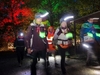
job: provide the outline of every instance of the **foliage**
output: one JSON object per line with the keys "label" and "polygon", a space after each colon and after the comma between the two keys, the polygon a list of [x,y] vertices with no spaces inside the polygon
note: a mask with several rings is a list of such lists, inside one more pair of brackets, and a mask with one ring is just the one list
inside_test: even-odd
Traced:
{"label": "foliage", "polygon": [[27,24],[28,26],[31,20],[32,20],[34,16],[32,10],[26,6],[24,1],[20,0],[15,1],[17,0],[7,0],[9,1],[4,0],[0,2],[0,32],[1,30],[0,35],[4,40],[6,42],[13,42],[15,37],[16,37],[16,34],[19,29],[26,29],[27,28]]}
{"label": "foliage", "polygon": [[[74,29],[74,24],[73,23],[72,24],[70,24],[70,27],[69,27],[71,31],[72,32],[76,34],[76,39],[80,39],[80,29],[81,29],[81,26],[82,24],[75,24],[75,27],[76,29]],[[76,33],[75,32],[76,32]]]}
{"label": "foliage", "polygon": [[[34,13],[39,12],[45,12],[45,10],[49,12],[48,20],[46,21],[50,21],[50,25],[52,25],[56,27],[58,27],[59,23],[59,19],[63,16],[67,14],[70,14],[75,16],[75,19],[79,17],[81,17],[87,15],[96,11],[100,10],[100,0],[87,0],[89,1],[85,0],[0,0],[0,32],[1,30],[0,35],[0,37],[6,37],[5,41],[8,41],[8,39],[9,35],[11,35],[13,35],[9,38],[11,39],[16,36],[17,35],[15,35],[19,28],[20,29],[26,30],[27,28],[27,27],[32,20],[33,22],[34,14]],[[76,24],[76,34],[78,39],[79,34],[80,30],[79,32],[81,24]],[[71,27],[74,31],[74,26],[72,23]],[[7,35],[8,32],[10,34],[8,35]],[[45,21],[44,23],[46,23]],[[5,35],[2,35],[3,34]]]}

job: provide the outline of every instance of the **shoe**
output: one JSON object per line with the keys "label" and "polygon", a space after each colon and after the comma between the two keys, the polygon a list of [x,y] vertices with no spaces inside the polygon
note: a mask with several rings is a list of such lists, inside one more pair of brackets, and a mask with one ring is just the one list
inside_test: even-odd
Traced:
{"label": "shoe", "polygon": [[60,64],[56,63],[55,62],[55,66],[58,66]]}
{"label": "shoe", "polygon": [[38,58],[38,61],[40,61],[40,58]]}
{"label": "shoe", "polygon": [[55,63],[55,67],[56,67],[60,64],[57,63]]}
{"label": "shoe", "polygon": [[47,66],[51,65],[50,64],[48,60],[47,62]]}

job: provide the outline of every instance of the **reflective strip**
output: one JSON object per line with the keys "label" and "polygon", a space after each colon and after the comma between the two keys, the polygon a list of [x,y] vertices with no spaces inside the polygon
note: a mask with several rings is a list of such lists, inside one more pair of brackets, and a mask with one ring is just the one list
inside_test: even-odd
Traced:
{"label": "reflective strip", "polygon": [[47,40],[50,41],[52,41],[53,37],[48,38],[47,36]]}
{"label": "reflective strip", "polygon": [[43,43],[45,44],[47,43],[43,40],[45,39],[42,39]]}
{"label": "reflective strip", "polygon": [[48,42],[48,44],[52,44],[52,42]]}
{"label": "reflective strip", "polygon": [[32,37],[30,41],[30,47],[32,47],[33,41],[33,34]]}
{"label": "reflective strip", "polygon": [[57,44],[61,44],[68,45],[68,41],[62,41],[59,40],[58,39]]}
{"label": "reflective strip", "polygon": [[88,36],[84,36],[84,42],[89,41],[94,41],[94,39],[92,37]]}

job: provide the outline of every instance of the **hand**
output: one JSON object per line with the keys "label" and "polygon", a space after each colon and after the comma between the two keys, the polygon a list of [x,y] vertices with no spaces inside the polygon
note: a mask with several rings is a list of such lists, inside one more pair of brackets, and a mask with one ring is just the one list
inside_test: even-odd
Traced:
{"label": "hand", "polygon": [[56,47],[56,50],[58,50],[58,46],[54,46]]}
{"label": "hand", "polygon": [[47,52],[49,52],[49,49],[47,49]]}
{"label": "hand", "polygon": [[29,48],[28,50],[28,54],[30,54],[34,51]]}

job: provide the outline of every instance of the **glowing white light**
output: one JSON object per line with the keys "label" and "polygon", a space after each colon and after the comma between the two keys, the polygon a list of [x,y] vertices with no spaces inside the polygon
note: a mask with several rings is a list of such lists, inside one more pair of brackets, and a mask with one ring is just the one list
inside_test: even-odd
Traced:
{"label": "glowing white light", "polygon": [[100,18],[93,18],[94,20],[98,20]]}
{"label": "glowing white light", "polygon": [[20,36],[23,36],[25,34],[21,33],[20,32]]}
{"label": "glowing white light", "polygon": [[84,47],[88,48],[91,47],[87,44],[83,44]]}
{"label": "glowing white light", "polygon": [[64,20],[67,20],[71,18],[74,18],[74,16],[67,16],[69,17],[65,17]]}
{"label": "glowing white light", "polygon": [[100,71],[98,70],[91,70],[91,72],[90,70],[91,74],[96,75],[100,75]]}
{"label": "glowing white light", "polygon": [[45,14],[41,15],[41,17],[44,17],[48,15],[50,13],[46,12]]}

